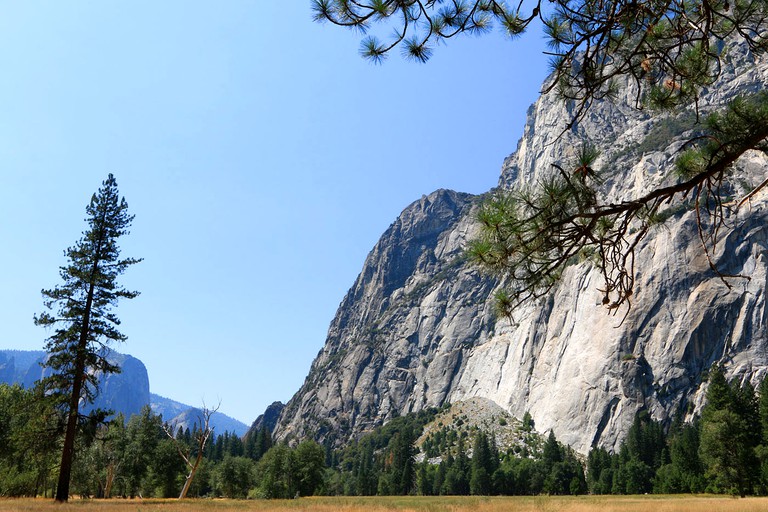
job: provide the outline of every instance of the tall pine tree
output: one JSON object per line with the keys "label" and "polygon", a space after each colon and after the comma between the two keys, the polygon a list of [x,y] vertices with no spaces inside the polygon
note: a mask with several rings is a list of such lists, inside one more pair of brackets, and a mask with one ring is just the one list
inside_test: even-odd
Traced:
{"label": "tall pine tree", "polygon": [[60,471],[55,500],[62,503],[68,500],[76,433],[78,429],[81,403],[92,401],[100,375],[118,372],[119,368],[107,361],[108,343],[125,341],[126,337],[116,329],[120,322],[112,310],[119,300],[137,297],[138,292],[126,290],[118,285],[116,279],[131,265],[141,260],[131,258],[121,259],[117,239],[127,233],[134,216],[128,214],[128,205],[124,198],[120,198],[114,176],[110,174],[86,207],[88,228],[76,244],[65,251],[68,263],[59,269],[63,284],[42,292],[46,311],[35,317],[35,324],[56,330],[47,340],[46,349],[50,355],[45,365],[53,372],[43,383],[49,391],[58,396],[66,417],[66,428],[62,453]]}
{"label": "tall pine tree", "polygon": [[748,384],[741,386],[736,380],[730,387],[725,379],[723,368],[715,364],[710,372],[710,382],[707,392],[707,403],[702,412],[702,427],[700,439],[700,455],[705,467],[705,473],[709,480],[709,490],[716,492],[726,492],[743,496],[752,493],[759,469],[759,463],[754,450],[760,442],[760,424],[757,399],[754,394],[754,389]]}

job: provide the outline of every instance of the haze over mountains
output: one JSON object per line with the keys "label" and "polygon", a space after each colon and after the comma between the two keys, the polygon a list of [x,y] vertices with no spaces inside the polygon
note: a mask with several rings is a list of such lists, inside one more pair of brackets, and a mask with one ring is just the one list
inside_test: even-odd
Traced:
{"label": "haze over mountains", "polygon": [[[179,427],[191,429],[195,422],[200,423],[201,413],[200,408],[188,405],[151,393],[148,374],[145,366],[140,360],[129,355],[112,352],[109,358],[111,362],[121,367],[121,373],[108,375],[100,380],[99,392],[94,402],[87,410],[98,408],[123,413],[126,418],[139,413],[145,405],[149,405],[154,413],[162,415],[164,420]],[[45,370],[39,365],[46,359],[46,351],[37,351],[0,350],[0,383],[12,384],[17,383],[27,387],[33,386],[36,381],[45,376]],[[218,412],[212,416],[212,423],[217,433],[233,432],[239,436],[244,435],[248,428],[244,423]],[[205,404],[210,407],[214,407],[218,404]]]}

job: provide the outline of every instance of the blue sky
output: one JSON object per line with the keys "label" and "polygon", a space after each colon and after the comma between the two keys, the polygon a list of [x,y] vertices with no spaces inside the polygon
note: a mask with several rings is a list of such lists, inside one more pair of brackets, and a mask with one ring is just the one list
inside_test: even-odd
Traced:
{"label": "blue sky", "polygon": [[122,283],[143,295],[116,308],[129,341],[115,349],[139,357],[147,366],[152,391],[192,405],[221,402],[221,411],[250,424],[273,400],[287,401],[302,383],[339,304],[379,236],[408,204],[440,187],[479,194],[496,185],[502,161],[518,144],[528,107],[535,99],[547,70],[540,31],[511,42],[498,32],[478,38],[463,37],[438,48],[427,65],[404,61],[397,52],[382,65],[372,65],[358,56],[359,34],[311,21],[310,0],[188,1],[33,1],[0,3],[0,290],[0,348],[42,350],[47,332],[33,325],[32,316],[43,310],[40,290],[58,284],[64,249],[75,242],[84,228],[85,205],[108,173],[113,172],[135,218],[131,235],[122,240],[123,255],[145,258],[123,276]]}

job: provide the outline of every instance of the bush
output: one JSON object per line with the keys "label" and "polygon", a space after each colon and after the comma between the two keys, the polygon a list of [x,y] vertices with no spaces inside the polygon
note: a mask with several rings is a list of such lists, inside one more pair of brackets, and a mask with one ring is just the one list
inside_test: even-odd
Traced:
{"label": "bush", "polygon": [[35,486],[36,480],[34,472],[28,471],[20,471],[14,467],[0,467],[0,496],[7,497],[28,497],[35,496]]}

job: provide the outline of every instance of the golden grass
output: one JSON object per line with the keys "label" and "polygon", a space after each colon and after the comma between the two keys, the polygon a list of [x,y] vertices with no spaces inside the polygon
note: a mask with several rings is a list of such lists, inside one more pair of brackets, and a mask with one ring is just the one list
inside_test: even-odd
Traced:
{"label": "golden grass", "polygon": [[0,512],[148,512],[152,511],[169,512],[225,512],[229,511],[258,512],[284,511],[297,512],[516,512],[761,512],[768,511],[768,498],[748,498],[742,499],[718,496],[683,496],[513,497],[379,497],[305,498],[294,500],[262,500],[248,501],[226,500],[186,500],[182,502],[175,500],[73,500],[63,505],[55,504],[52,500],[34,499],[0,499]]}

